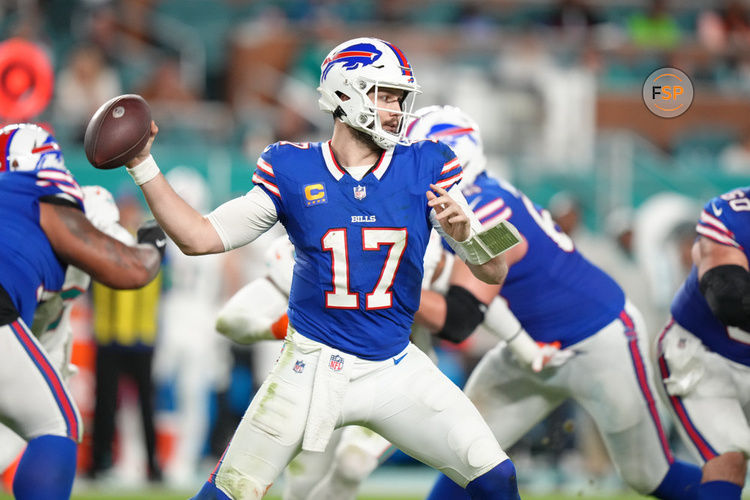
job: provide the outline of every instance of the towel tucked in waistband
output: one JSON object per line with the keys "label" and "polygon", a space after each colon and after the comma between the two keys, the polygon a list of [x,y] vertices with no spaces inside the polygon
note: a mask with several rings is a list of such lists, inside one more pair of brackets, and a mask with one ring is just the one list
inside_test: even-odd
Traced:
{"label": "towel tucked in waistband", "polygon": [[302,445],[302,449],[306,451],[320,452],[324,451],[335,428],[336,423],[341,413],[344,399],[348,386],[355,357],[321,344],[321,350],[317,365],[313,384],[312,395]]}

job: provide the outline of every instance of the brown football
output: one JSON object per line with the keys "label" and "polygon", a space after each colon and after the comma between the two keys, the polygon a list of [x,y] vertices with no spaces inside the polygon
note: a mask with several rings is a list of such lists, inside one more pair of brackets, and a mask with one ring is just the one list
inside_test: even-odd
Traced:
{"label": "brown football", "polygon": [[127,94],[115,97],[106,102],[97,110],[88,123],[84,139],[84,147],[88,161],[95,167],[101,169],[112,169],[123,165],[138,154],[147,143],[150,136],[151,118],[151,112],[148,104],[141,96],[134,94]]}

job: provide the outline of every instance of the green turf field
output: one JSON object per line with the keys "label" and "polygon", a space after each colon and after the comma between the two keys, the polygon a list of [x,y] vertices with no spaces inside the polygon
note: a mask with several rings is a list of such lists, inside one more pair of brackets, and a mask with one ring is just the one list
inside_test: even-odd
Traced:
{"label": "green turf field", "polygon": [[[72,495],[72,500],[142,500],[146,499],[161,500],[184,500],[194,493],[178,493],[157,489],[151,489],[135,493],[115,493],[100,491],[91,491],[86,493],[76,494]],[[523,500],[575,500],[583,498],[591,499],[612,500],[634,500],[645,498],[634,494],[624,494],[602,497],[571,495],[553,495],[535,496],[522,494]],[[424,496],[361,496],[358,500],[423,500]],[[12,500],[12,496],[0,494],[0,500]],[[265,498],[269,500],[282,500],[279,496],[270,495]]]}

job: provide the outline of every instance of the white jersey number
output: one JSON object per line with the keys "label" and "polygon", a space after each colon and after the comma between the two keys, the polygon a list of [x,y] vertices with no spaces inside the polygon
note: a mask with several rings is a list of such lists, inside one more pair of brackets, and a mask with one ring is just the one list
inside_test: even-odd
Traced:
{"label": "white jersey number", "polygon": [[745,192],[740,189],[738,189],[722,195],[721,194],[721,198],[728,202],[730,206],[735,212],[740,211],[750,211],[750,200],[746,197]]}
{"label": "white jersey number", "polygon": [[[377,283],[372,292],[366,294],[366,310],[388,308],[392,306],[392,293],[390,289],[393,284],[395,275],[406,246],[407,232],[405,228],[363,228],[362,233],[362,240],[363,250],[379,250],[382,245],[390,246]],[[345,228],[330,229],[322,238],[322,249],[331,252],[332,260],[332,283],[333,291],[326,291],[326,307],[342,309],[354,309],[358,308],[359,298],[358,293],[352,293],[349,289],[349,263],[347,247],[347,234]]]}

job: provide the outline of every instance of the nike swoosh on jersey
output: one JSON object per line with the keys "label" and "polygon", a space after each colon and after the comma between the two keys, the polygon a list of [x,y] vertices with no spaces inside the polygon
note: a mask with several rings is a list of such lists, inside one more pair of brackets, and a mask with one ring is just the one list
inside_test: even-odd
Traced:
{"label": "nike swoosh on jersey", "polygon": [[409,353],[406,353],[401,356],[397,358],[393,358],[394,365],[396,365],[400,363],[406,356]]}
{"label": "nike swoosh on jersey", "polygon": [[722,212],[723,214],[723,209],[721,208],[717,208],[713,202],[711,204],[714,215],[717,217],[721,216]]}
{"label": "nike swoosh on jersey", "polygon": [[160,239],[155,241],[155,245],[159,248],[164,247],[166,244],[166,240],[164,239]]}

